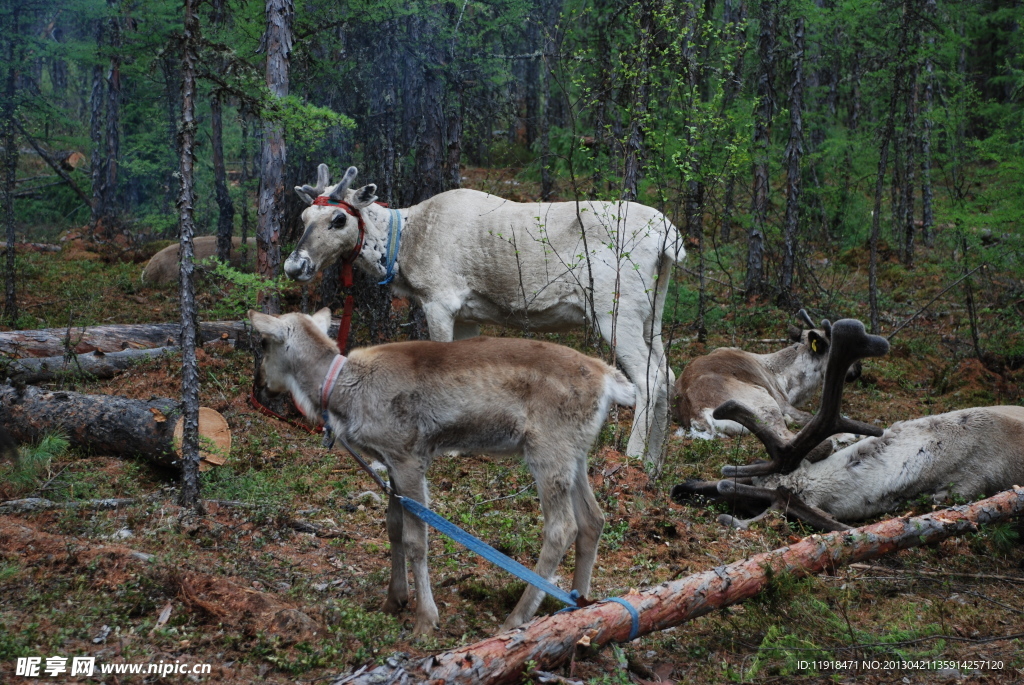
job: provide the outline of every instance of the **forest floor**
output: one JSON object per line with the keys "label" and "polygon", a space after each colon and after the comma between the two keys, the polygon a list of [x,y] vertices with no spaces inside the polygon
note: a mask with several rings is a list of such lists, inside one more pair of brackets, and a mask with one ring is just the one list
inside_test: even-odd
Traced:
{"label": "forest floor", "polygon": [[[325,450],[317,437],[257,414],[246,402],[253,374],[251,353],[216,343],[199,352],[203,404],[224,414],[235,438],[228,463],[203,474],[203,496],[213,501],[204,517],[182,518],[176,500],[176,474],[145,463],[71,450],[45,455],[38,471],[24,479],[11,464],[0,464],[0,501],[35,495],[58,501],[136,497],[137,503],[112,511],[64,510],[0,516],[0,682],[26,682],[13,676],[15,657],[91,655],[99,662],[211,664],[212,672],[199,681],[234,683],[315,683],[401,651],[421,657],[494,634],[524,586],[438,534],[431,537],[431,573],[442,621],[435,639],[411,642],[412,613],[381,614],[390,564],[383,505],[371,480],[343,452]],[[614,649],[582,656],[560,675],[594,683],[838,682],[901,683],[963,682],[1008,683],[1024,681],[1024,639],[1000,639],[1024,632],[1024,549],[1010,524],[879,559],[871,565],[802,580],[776,578],[769,591],[745,603]],[[708,441],[672,435],[663,476],[654,482],[620,452],[631,415],[623,410],[604,432],[589,464],[593,488],[607,518],[591,594],[600,597],[623,594],[786,545],[811,531],[774,515],[743,531],[720,526],[715,509],[679,506],[668,498],[672,485],[689,478],[714,478],[723,464],[752,462],[764,453],[753,437]],[[962,308],[952,293],[898,334],[888,357],[867,361],[862,379],[846,387],[844,413],[879,425],[968,406],[1021,403],[1024,370],[1007,363],[993,371],[973,356]],[[42,326],[176,320],[176,289],[140,286],[141,265],[66,253],[25,254],[19,266],[22,320]],[[435,510],[529,566],[539,549],[541,519],[531,476],[516,459],[469,455],[437,460],[430,475]],[[773,306],[740,304],[712,309],[705,344],[681,325],[665,325],[674,369],[717,346],[736,345],[761,353],[781,347],[789,319]],[[144,363],[109,381],[76,383],[74,390],[142,398],[180,395],[180,365],[174,356]],[[924,257],[906,287],[914,296],[886,315],[888,332],[952,280]],[[892,660],[950,660],[1001,665],[958,664],[944,671],[887,667]],[[799,662],[856,661],[856,668],[815,670]],[[294,520],[312,523],[331,537],[295,531]],[[854,269],[842,288],[859,289],[864,269]],[[899,513],[929,512],[933,504],[914,501]],[[110,683],[144,682],[142,675],[104,679]],[[571,576],[572,552],[560,568],[563,581]],[[577,336],[553,338],[580,347]],[[357,342],[366,343],[366,331],[356,328]],[[862,302],[848,313],[865,317]],[[559,608],[548,599],[541,613]],[[39,682],[71,681],[66,675]]]}

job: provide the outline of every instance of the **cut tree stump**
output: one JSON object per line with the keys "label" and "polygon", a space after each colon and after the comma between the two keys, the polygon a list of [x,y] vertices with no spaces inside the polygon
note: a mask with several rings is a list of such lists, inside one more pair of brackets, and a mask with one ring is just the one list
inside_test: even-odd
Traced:
{"label": "cut tree stump", "polygon": [[129,368],[137,362],[176,352],[177,347],[159,347],[147,349],[128,349],[117,352],[106,353],[98,351],[66,357],[62,356],[16,359],[0,358],[0,380],[6,379],[11,384],[37,384],[65,378],[82,378],[109,379]]}
{"label": "cut tree stump", "polygon": [[[1024,513],[1024,487],[1018,487],[970,505],[953,507],[919,517],[891,519],[852,530],[810,536],[793,545],[774,550],[640,592],[632,592],[623,597],[639,614],[639,636],[668,628],[750,598],[765,588],[772,578],[784,574],[801,577],[835,569],[856,562],[877,558],[899,550],[934,543],[953,536],[976,532],[979,525],[996,523]],[[569,660],[578,645],[602,646],[610,642],[625,642],[630,634],[631,616],[620,604],[604,601],[577,610],[539,618],[519,628],[451,651],[431,656],[416,664],[404,664],[393,658],[383,665],[334,681],[334,685],[345,683],[368,685],[382,682],[465,684],[477,685],[521,682],[528,668],[547,671]]]}
{"label": "cut tree stump", "polygon": [[[163,323],[159,324],[131,324],[96,326],[84,328],[74,327],[70,330],[70,347],[73,352],[80,354],[98,351],[105,353],[116,352],[127,349],[139,349],[178,345],[180,323]],[[65,352],[65,338],[69,336],[66,328],[47,329],[0,332],[0,353],[13,357],[43,357],[62,356]],[[201,339],[203,343],[219,340],[235,340],[247,336],[245,324],[241,321],[201,322]]]}
{"label": "cut tree stump", "polygon": [[[153,398],[147,401],[108,395],[94,395],[63,391],[49,391],[29,386],[19,388],[0,384],[0,423],[16,441],[26,443],[36,442],[47,433],[59,432],[67,437],[71,444],[99,455],[115,457],[141,457],[172,468],[180,468],[179,455],[175,448],[175,430],[180,420],[179,402],[165,398]],[[231,436],[224,418],[213,409],[201,408],[200,417],[201,454],[211,466],[222,462],[229,452]]]}

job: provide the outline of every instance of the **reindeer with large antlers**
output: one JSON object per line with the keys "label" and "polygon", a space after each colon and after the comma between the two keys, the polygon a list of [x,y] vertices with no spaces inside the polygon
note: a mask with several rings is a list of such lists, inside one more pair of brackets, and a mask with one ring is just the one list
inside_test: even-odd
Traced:
{"label": "reindeer with large antlers", "polygon": [[[844,521],[858,521],[898,509],[905,502],[925,494],[939,500],[954,494],[967,499],[988,496],[1024,482],[1024,406],[1003,406],[967,409],[896,423],[885,430],[843,417],[840,413],[843,379],[851,365],[862,358],[886,355],[889,346],[886,339],[866,333],[860,321],[845,319],[832,326],[832,347],[826,372],[820,410],[795,437],[786,441],[770,430],[744,405],[731,399],[714,410],[714,418],[735,420],[756,435],[764,445],[771,461],[742,466],[725,466],[721,481],[689,481],[673,487],[672,497],[683,504],[701,496],[728,502],[738,511],[763,513],[747,521],[726,514],[719,519],[724,523],[744,528],[773,509],[794,516],[821,530],[847,530]],[[872,436],[831,454],[820,448],[833,434],[851,432]]]}

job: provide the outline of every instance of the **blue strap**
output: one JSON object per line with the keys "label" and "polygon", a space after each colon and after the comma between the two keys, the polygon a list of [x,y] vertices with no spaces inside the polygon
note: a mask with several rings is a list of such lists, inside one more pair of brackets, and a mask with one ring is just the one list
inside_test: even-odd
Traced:
{"label": "blue strap", "polygon": [[[417,501],[403,496],[398,496],[398,500],[404,508],[424,522],[476,554],[543,591],[558,600],[571,607],[577,607],[578,593],[571,594],[566,592],[546,579],[456,526]],[[638,616],[634,620],[634,625],[638,626]]]}
{"label": "blue strap", "polygon": [[377,284],[382,285],[390,283],[393,279],[395,274],[394,269],[400,244],[402,228],[402,218],[399,210],[389,209],[390,215],[389,219],[388,240],[386,251],[386,267],[385,279]]}
{"label": "blue strap", "polygon": [[609,597],[602,601],[617,603],[626,608],[630,615],[631,619],[631,630],[627,641],[632,641],[639,636],[640,624],[639,614],[634,606],[629,602],[623,598],[619,597]]}

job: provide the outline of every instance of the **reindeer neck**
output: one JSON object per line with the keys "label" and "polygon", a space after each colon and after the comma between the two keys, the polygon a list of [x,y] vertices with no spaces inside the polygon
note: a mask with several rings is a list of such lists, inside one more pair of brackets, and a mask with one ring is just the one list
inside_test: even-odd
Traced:
{"label": "reindeer neck", "polygon": [[784,373],[787,368],[791,366],[798,353],[798,344],[792,344],[787,347],[774,353],[762,354],[758,355],[768,370],[774,373]]}
{"label": "reindeer neck", "polygon": [[[356,261],[362,270],[381,279],[386,278],[386,259],[389,243],[389,228],[392,217],[391,210],[379,205],[373,204],[362,209],[365,223],[365,233],[363,247]],[[408,209],[398,209],[404,226],[408,216]],[[397,274],[400,264],[396,261],[393,271]]]}
{"label": "reindeer neck", "polygon": [[297,406],[307,417],[318,418],[322,411],[320,392],[327,373],[336,355],[336,348],[320,341],[309,341],[307,348],[297,356],[292,373],[287,380],[288,387]]}

